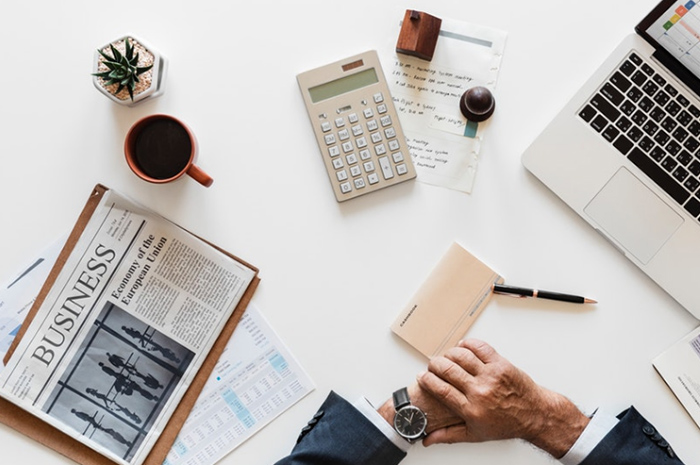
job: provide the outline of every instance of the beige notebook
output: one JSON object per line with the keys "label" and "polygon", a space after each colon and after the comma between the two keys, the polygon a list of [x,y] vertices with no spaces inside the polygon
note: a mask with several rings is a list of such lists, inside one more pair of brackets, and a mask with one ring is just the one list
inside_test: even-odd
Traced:
{"label": "beige notebook", "polygon": [[427,357],[441,355],[450,348],[456,345],[486,306],[491,296],[493,283],[503,283],[503,278],[471,254],[457,243],[453,243],[447,252],[442,258],[391,326],[392,331],[405,340]]}

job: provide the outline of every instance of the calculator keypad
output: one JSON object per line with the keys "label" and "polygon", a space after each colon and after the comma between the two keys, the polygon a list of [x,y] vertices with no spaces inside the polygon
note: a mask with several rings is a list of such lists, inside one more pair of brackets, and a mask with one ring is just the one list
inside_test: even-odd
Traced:
{"label": "calculator keypad", "polygon": [[[383,180],[393,179],[395,175],[402,176],[409,172],[400,143],[396,138],[397,133],[390,115],[386,114],[388,110],[383,94],[380,92],[373,95],[374,106],[370,101],[361,112],[366,122],[360,122],[356,112],[334,118],[333,122],[321,121],[318,128],[325,134],[324,139],[328,147],[328,156],[332,158],[332,164],[336,171],[335,176],[339,183],[341,192],[346,193],[365,188],[367,184],[375,186],[380,180],[375,168],[378,164]],[[346,161],[338,157],[342,153]],[[383,115],[377,120],[377,115]]]}

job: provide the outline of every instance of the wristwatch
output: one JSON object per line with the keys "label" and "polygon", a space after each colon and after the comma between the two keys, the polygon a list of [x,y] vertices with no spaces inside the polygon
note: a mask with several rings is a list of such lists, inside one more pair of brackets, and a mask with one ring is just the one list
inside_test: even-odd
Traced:
{"label": "wristwatch", "polygon": [[412,443],[426,435],[427,421],[427,416],[421,409],[411,404],[407,388],[405,387],[394,392],[392,397],[395,411],[394,421],[393,425],[398,434],[408,441]]}

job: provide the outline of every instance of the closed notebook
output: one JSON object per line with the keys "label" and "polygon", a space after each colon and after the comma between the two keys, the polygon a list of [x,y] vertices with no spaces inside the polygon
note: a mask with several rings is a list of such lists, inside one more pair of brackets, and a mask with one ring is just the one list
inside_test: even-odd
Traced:
{"label": "closed notebook", "polygon": [[427,357],[441,355],[450,348],[456,345],[486,306],[491,297],[493,284],[503,282],[503,278],[457,243],[453,243],[423,283],[391,326],[391,330]]}

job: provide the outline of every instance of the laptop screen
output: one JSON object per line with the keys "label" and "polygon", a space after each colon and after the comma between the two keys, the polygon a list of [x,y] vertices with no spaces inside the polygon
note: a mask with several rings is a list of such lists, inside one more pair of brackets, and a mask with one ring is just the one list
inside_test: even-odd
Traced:
{"label": "laptop screen", "polygon": [[664,0],[655,7],[653,11],[637,25],[636,31],[650,43],[656,50],[654,56],[697,94],[700,95],[700,0]]}

